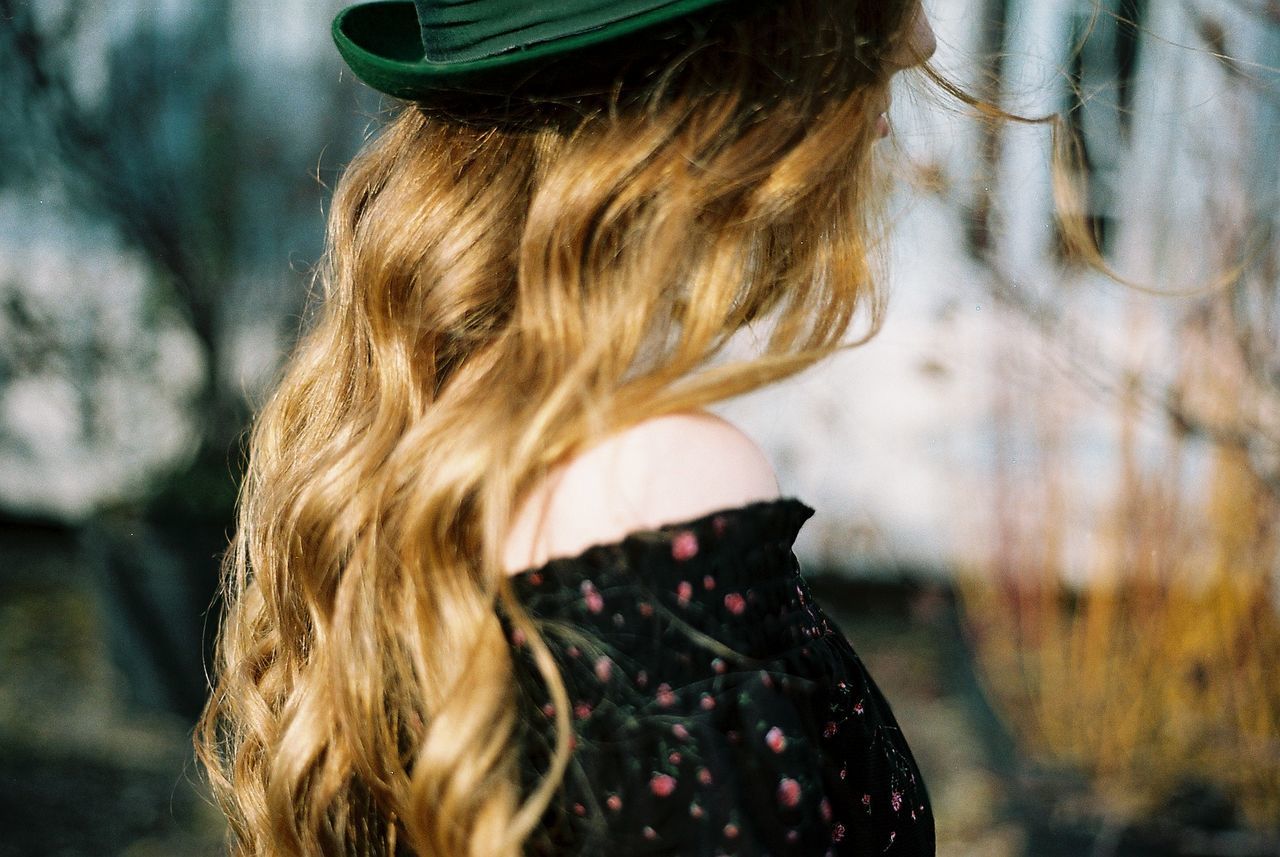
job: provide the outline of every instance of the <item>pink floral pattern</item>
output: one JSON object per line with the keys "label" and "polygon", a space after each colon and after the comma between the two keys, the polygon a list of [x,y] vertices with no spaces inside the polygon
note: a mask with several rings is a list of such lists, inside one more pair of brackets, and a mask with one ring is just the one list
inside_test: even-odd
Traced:
{"label": "pink floral pattern", "polygon": [[[557,802],[562,839],[537,851],[538,836],[551,836],[552,827],[540,830],[529,853],[589,855],[659,848],[698,857],[776,855],[934,857],[933,821],[922,779],[892,712],[847,640],[837,631],[813,597],[790,548],[811,508],[783,497],[644,532],[514,575],[514,591],[533,615],[571,624],[582,634],[562,635],[554,625],[535,624],[563,672],[572,710],[570,742],[574,754]],[[520,698],[530,703],[521,769],[526,788],[535,786],[554,748],[554,706],[533,662],[528,638],[510,628],[499,604],[513,655]],[[591,824],[597,812],[605,817],[604,827]]]}
{"label": "pink floral pattern", "polygon": [[679,605],[683,607],[687,606],[691,599],[693,591],[692,584],[688,581],[680,581],[677,588],[677,600]]}
{"label": "pink floral pattern", "polygon": [[581,583],[581,589],[587,609],[594,613],[599,613],[603,610],[604,604],[603,598],[592,582],[588,580]]}
{"label": "pink floral pattern", "polygon": [[652,793],[660,797],[665,797],[671,794],[676,788],[676,780],[672,777],[666,774],[656,774],[650,781],[650,786]]}
{"label": "pink floral pattern", "polygon": [[778,800],[779,804],[785,807],[794,807],[800,802],[801,792],[801,788],[797,780],[785,776],[779,783],[777,791]]}
{"label": "pink floral pattern", "polygon": [[675,560],[683,562],[692,558],[697,555],[699,548],[698,537],[691,531],[686,530],[676,533],[672,541],[672,555]]}
{"label": "pink floral pattern", "polygon": [[765,737],[765,742],[773,752],[780,753],[786,748],[786,739],[781,729],[776,726],[770,728]]}

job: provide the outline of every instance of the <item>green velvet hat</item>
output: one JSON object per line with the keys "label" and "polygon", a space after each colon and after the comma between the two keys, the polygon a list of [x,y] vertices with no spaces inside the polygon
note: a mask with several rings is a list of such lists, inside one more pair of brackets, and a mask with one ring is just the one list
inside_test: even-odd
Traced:
{"label": "green velvet hat", "polygon": [[624,37],[730,2],[726,0],[380,0],[349,7],[336,16],[331,30],[339,51],[356,76],[374,89],[403,99],[422,100],[482,81],[520,73],[548,60],[571,58],[592,48],[596,54]]}

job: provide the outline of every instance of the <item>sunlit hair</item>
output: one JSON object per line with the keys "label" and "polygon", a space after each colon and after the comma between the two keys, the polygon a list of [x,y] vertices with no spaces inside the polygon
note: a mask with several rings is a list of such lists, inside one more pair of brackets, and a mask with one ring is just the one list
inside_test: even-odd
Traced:
{"label": "sunlit hair", "polygon": [[[571,704],[545,641],[514,595],[502,566],[503,540],[519,503],[550,470],[609,434],[652,417],[711,404],[781,380],[876,333],[884,304],[882,208],[889,188],[874,145],[888,77],[879,58],[907,29],[914,2],[783,0],[717,19],[640,85],[573,102],[552,121],[465,122],[409,105],[352,161],[334,193],[318,311],[253,427],[234,540],[224,560],[226,611],[220,632],[215,686],[196,735],[197,750],[230,823],[235,855],[414,854],[423,857],[515,857],[555,796],[570,758]],[[555,707],[555,752],[548,776],[527,796],[519,788],[511,655],[494,607],[500,604],[526,639]],[[754,320],[768,330],[757,357],[723,360],[732,334]],[[856,342],[845,338],[861,311],[868,328]]]}

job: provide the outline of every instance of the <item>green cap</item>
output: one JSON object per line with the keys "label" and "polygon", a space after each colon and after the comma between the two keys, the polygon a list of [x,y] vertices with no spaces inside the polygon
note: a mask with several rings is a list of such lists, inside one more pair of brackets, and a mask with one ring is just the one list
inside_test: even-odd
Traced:
{"label": "green cap", "polygon": [[358,78],[376,90],[401,98],[418,101],[474,82],[528,69],[539,62],[563,57],[614,41],[627,35],[725,3],[731,0],[488,0],[381,0],[345,8],[333,21],[332,33],[340,53]]}

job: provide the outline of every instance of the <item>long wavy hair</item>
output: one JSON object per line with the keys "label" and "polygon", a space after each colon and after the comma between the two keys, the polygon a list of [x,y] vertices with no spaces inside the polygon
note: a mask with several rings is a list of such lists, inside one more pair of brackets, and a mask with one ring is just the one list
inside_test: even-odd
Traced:
{"label": "long wavy hair", "polygon": [[[225,605],[212,692],[196,733],[196,748],[230,824],[235,855],[389,855],[511,857],[520,854],[554,797],[572,755],[570,701],[550,651],[503,570],[503,541],[520,503],[549,472],[604,436],[651,417],[706,405],[779,381],[875,334],[883,314],[884,205],[889,184],[874,143],[890,71],[883,58],[908,32],[916,0],[785,0],[733,6],[621,86],[479,122],[410,103],[349,164],[333,195],[317,311],[252,428],[234,539],[223,560]],[[525,639],[555,707],[555,750],[548,775],[527,795],[519,786],[512,657],[494,608],[500,605]],[[768,326],[759,354],[748,360],[720,360],[733,333],[757,319]],[[845,338],[861,310],[868,329],[856,342]]]}

